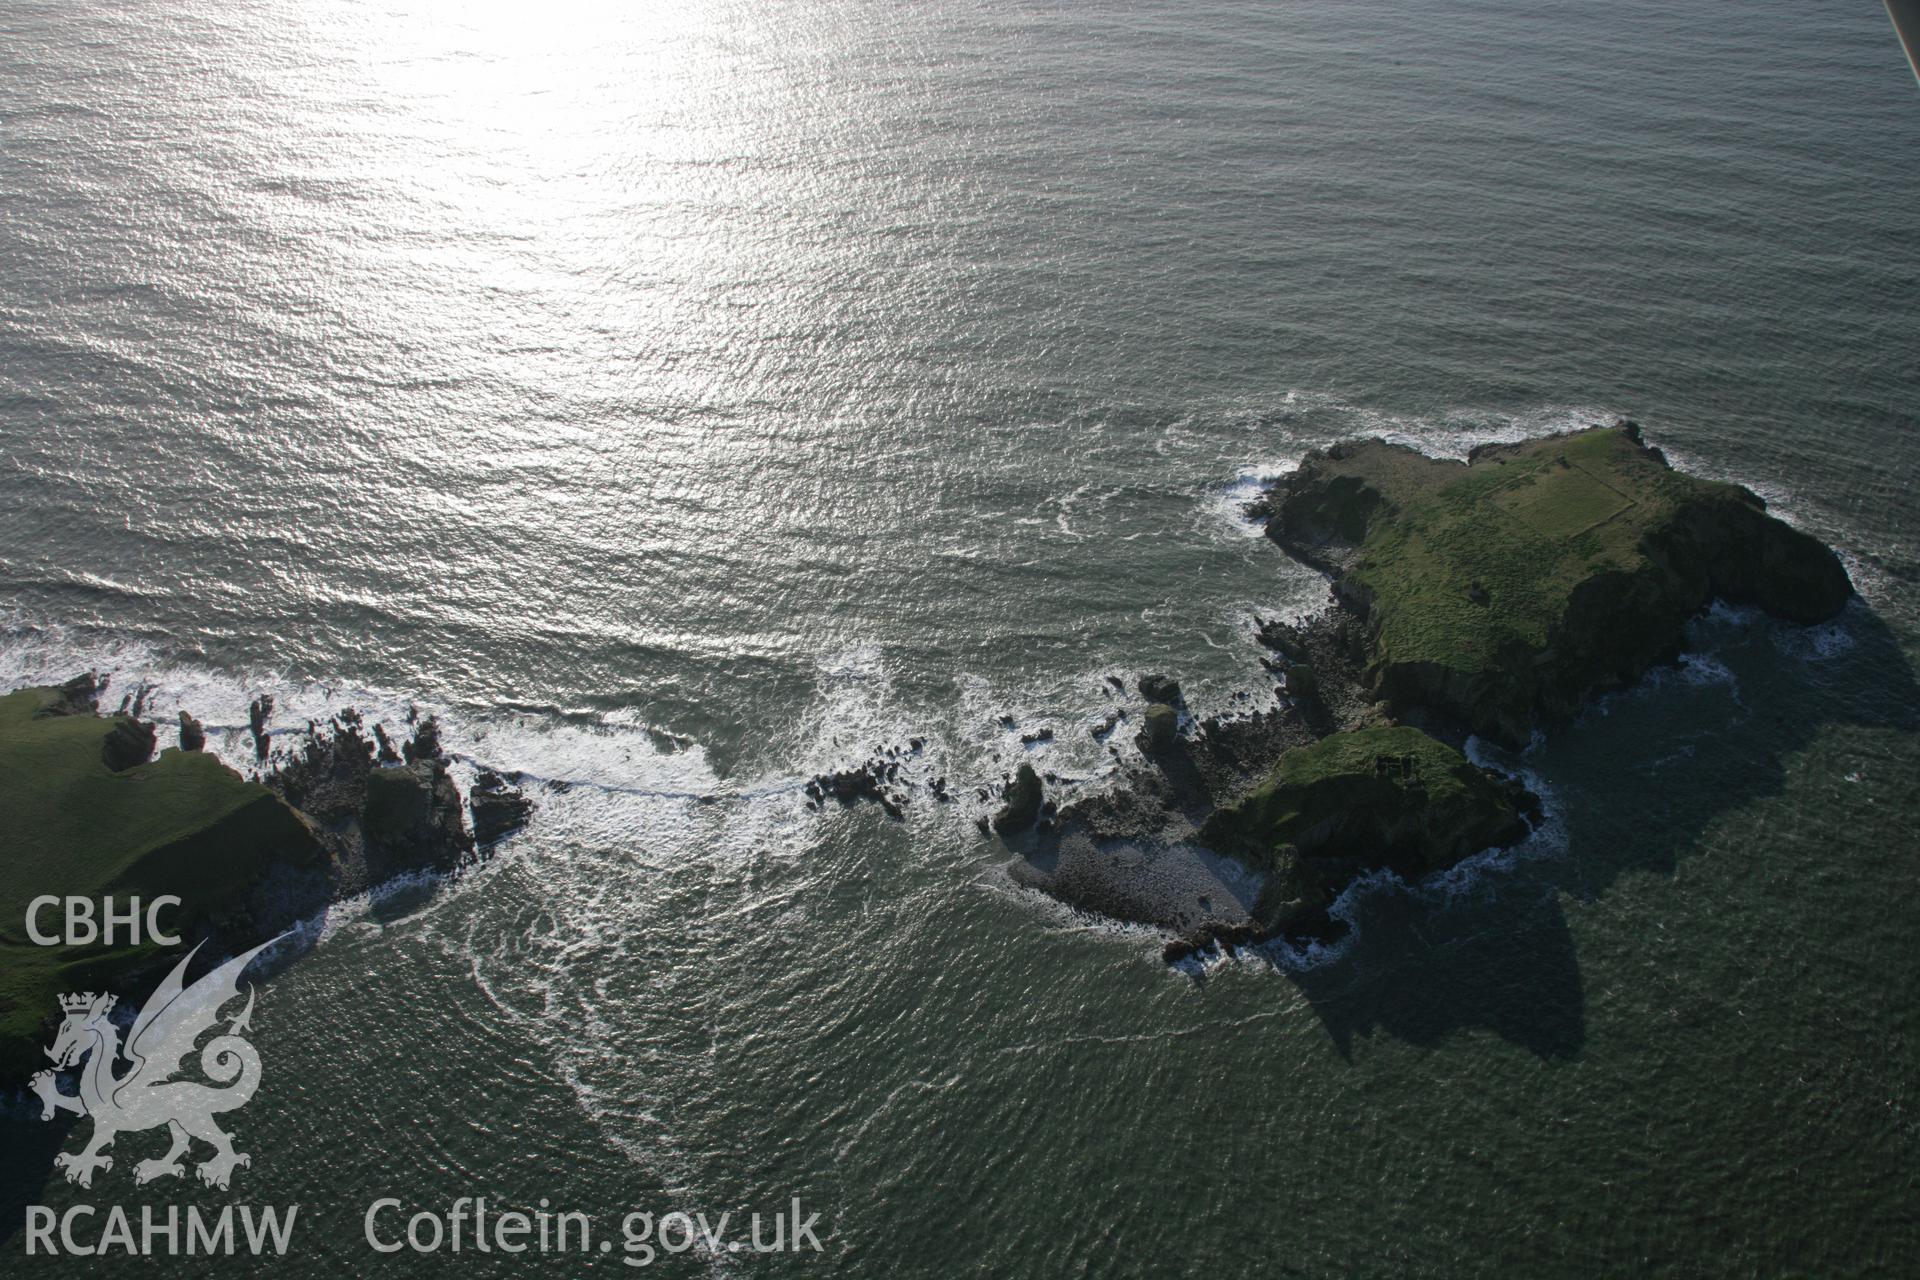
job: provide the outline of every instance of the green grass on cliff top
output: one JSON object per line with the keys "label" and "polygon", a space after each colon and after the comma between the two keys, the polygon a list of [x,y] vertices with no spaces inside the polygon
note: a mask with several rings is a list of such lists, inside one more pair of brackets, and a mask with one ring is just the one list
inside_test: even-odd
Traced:
{"label": "green grass on cliff top", "polygon": [[[0,846],[0,1074],[16,1074],[36,1056],[26,1053],[62,990],[101,987],[115,974],[151,956],[152,947],[78,948],[35,946],[27,935],[25,913],[30,900],[42,894],[128,897],[175,893],[194,914],[217,913],[251,882],[262,861],[299,839],[298,820],[264,786],[244,780],[211,755],[168,750],[147,764],[116,774],[105,766],[102,747],[115,719],[90,715],[34,717],[54,696],[47,690],[26,689],[0,697],[0,810],[8,826]],[[48,908],[38,922],[43,932],[60,932],[59,912]],[[161,923],[174,929],[181,911]]]}
{"label": "green grass on cliff top", "polygon": [[1468,764],[1463,754],[1417,728],[1405,726],[1382,726],[1332,734],[1315,742],[1287,751],[1262,787],[1308,788],[1327,781],[1348,777],[1370,779],[1379,776],[1379,761],[1404,762],[1404,769],[1394,773],[1401,781],[1418,781],[1430,797],[1438,798],[1452,791],[1467,790],[1459,771]]}
{"label": "green grass on cliff top", "polygon": [[1271,774],[1237,803],[1210,819],[1202,838],[1235,847],[1259,865],[1270,867],[1277,848],[1297,841],[1318,824],[1349,810],[1391,819],[1397,810],[1415,807],[1453,814],[1487,801],[1493,787],[1462,754],[1419,729],[1405,726],[1386,726],[1337,733],[1285,753]]}
{"label": "green grass on cliff top", "polygon": [[[1351,575],[1372,593],[1380,624],[1376,653],[1382,663],[1430,663],[1468,673],[1479,672],[1504,653],[1544,649],[1576,586],[1600,573],[1634,570],[1645,562],[1640,543],[1649,530],[1671,517],[1685,498],[1726,487],[1674,473],[1641,449],[1623,431],[1610,429],[1544,440],[1494,452],[1468,467],[1428,460],[1421,487],[1397,481],[1388,492],[1398,511],[1372,523]],[[1484,604],[1474,598],[1476,584],[1485,594]]]}

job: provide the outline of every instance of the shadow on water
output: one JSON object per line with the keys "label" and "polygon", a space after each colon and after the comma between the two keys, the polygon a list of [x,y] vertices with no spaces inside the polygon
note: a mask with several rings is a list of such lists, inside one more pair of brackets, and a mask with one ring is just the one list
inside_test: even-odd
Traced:
{"label": "shadow on water", "polygon": [[1338,960],[1292,974],[1344,1056],[1357,1036],[1378,1031],[1429,1046],[1460,1030],[1485,1029],[1545,1059],[1574,1058],[1585,1044],[1584,987],[1572,935],[1561,907],[1562,899],[1597,900],[1628,872],[1671,874],[1717,819],[1785,791],[1789,763],[1831,725],[1910,731],[1920,728],[1920,687],[1895,635],[1883,619],[1857,600],[1837,622],[1805,629],[1719,611],[1695,623],[1692,651],[1679,667],[1655,672],[1632,691],[1608,698],[1514,764],[1545,781],[1562,848],[1544,831],[1535,844],[1443,881],[1357,893],[1352,921],[1358,934]]}
{"label": "shadow on water", "polygon": [[40,1120],[37,1101],[30,1112],[24,1100],[17,1109],[0,1114],[0,1246],[9,1246],[24,1223],[27,1206],[45,1203],[45,1188],[54,1175],[53,1162],[78,1122],[64,1115],[51,1122]]}

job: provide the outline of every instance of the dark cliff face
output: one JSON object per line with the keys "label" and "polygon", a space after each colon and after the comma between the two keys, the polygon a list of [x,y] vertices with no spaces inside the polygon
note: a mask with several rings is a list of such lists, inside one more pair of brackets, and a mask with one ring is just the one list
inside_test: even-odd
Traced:
{"label": "dark cliff face", "polygon": [[1333,574],[1338,598],[1366,619],[1370,682],[1375,695],[1397,710],[1428,707],[1493,740],[1519,746],[1538,723],[1565,718],[1595,694],[1623,686],[1679,652],[1687,620],[1716,598],[1758,607],[1796,623],[1816,622],[1837,614],[1853,593],[1846,571],[1830,548],[1768,514],[1760,500],[1744,488],[1682,476],[1629,425],[1476,450],[1469,463],[1431,459],[1403,447],[1372,440],[1313,454],[1267,496],[1268,534],[1291,553]]}
{"label": "dark cliff face", "polygon": [[299,753],[266,778],[267,785],[311,822],[331,857],[330,898],[362,892],[394,876],[418,870],[449,871],[475,849],[466,824],[460,796],[449,774],[433,720],[425,720],[405,746],[406,764],[382,765],[377,758],[378,739],[365,736],[359,719],[348,712],[324,729],[310,731]]}
{"label": "dark cliff face", "polygon": [[1286,753],[1269,777],[1236,803],[1215,810],[1200,830],[1201,840],[1285,878],[1312,880],[1324,889],[1343,885],[1356,871],[1389,868],[1411,877],[1442,869],[1479,850],[1512,844],[1529,831],[1521,815],[1531,806],[1525,792],[1472,764],[1459,752],[1411,726],[1389,726],[1338,733]]}

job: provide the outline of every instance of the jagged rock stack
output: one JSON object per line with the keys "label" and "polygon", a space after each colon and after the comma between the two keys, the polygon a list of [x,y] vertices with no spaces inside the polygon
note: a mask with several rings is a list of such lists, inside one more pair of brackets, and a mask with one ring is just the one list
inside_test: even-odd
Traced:
{"label": "jagged rock stack", "polygon": [[[469,793],[474,839],[479,846],[488,846],[523,827],[530,817],[533,803],[506,778],[491,769],[482,769],[478,773]],[[513,781],[518,783],[519,777],[515,774]]]}
{"label": "jagged rock stack", "polygon": [[1004,804],[992,820],[993,829],[1003,836],[1022,832],[1032,827],[1039,818],[1044,800],[1044,793],[1041,779],[1030,763],[1022,762],[1003,795]]}

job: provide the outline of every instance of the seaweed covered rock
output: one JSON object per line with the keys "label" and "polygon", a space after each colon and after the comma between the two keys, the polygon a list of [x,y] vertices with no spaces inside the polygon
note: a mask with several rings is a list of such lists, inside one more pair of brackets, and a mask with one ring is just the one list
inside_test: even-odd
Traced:
{"label": "seaweed covered rock", "polygon": [[1283,901],[1319,889],[1337,888],[1361,871],[1388,867],[1411,877],[1444,868],[1479,850],[1512,844],[1527,835],[1525,790],[1474,765],[1456,750],[1411,727],[1385,727],[1338,733],[1286,753],[1270,776],[1238,803],[1218,810],[1201,827],[1200,840],[1275,876],[1274,893]]}
{"label": "seaweed covered rock", "polygon": [[1378,440],[1344,444],[1310,455],[1267,496],[1268,534],[1296,556],[1333,574],[1338,597],[1364,618],[1371,694],[1397,708],[1427,706],[1496,741],[1518,746],[1540,720],[1565,718],[1596,692],[1624,685],[1677,653],[1686,620],[1718,596],[1804,623],[1831,617],[1853,593],[1846,571],[1830,548],[1767,514],[1762,500],[1744,488],[1677,474],[1632,424],[1474,450],[1467,463],[1436,459]]}

